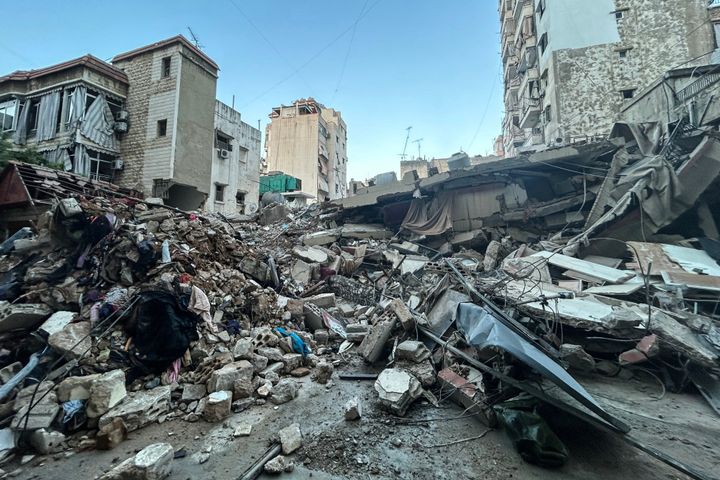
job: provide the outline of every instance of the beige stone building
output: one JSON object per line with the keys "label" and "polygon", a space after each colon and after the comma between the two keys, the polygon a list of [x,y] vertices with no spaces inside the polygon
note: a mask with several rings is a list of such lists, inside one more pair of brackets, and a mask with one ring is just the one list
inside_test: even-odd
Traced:
{"label": "beige stone building", "polygon": [[122,186],[138,188],[155,197],[160,197],[168,204],[183,209],[197,209],[203,206],[210,192],[215,133],[214,124],[216,89],[218,67],[216,63],[182,36],[177,36],[115,56],[111,63],[127,75],[130,84],[126,106],[131,115],[129,130],[121,145],[124,168],[117,182]]}
{"label": "beige stone building", "polygon": [[515,0],[499,0],[501,27],[505,114],[503,122],[503,149],[506,156],[514,156],[520,152],[589,140],[607,135],[619,111],[639,91],[652,83],[666,71],[677,67],[707,63],[717,47],[711,17],[718,2],[702,0]]}
{"label": "beige stone building", "polygon": [[340,112],[326,107],[313,99],[297,99],[292,105],[273,108],[266,131],[265,153],[268,171],[279,171],[298,178],[302,181],[302,191],[317,201],[323,201],[346,197],[348,193],[347,188],[347,129]]}

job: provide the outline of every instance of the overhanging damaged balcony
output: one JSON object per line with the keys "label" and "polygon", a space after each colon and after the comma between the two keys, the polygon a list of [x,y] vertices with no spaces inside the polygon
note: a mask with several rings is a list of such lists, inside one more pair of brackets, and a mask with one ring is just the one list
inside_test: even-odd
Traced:
{"label": "overhanging damaged balcony", "polygon": [[519,127],[524,129],[527,128],[534,128],[539,124],[542,111],[541,103],[539,99],[522,99],[520,103],[521,113],[522,111],[521,118]]}

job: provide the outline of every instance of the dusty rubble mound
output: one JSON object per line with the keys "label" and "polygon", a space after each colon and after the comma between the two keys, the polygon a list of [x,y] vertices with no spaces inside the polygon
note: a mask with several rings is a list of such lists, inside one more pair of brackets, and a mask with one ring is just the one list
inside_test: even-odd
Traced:
{"label": "dusty rubble mound", "polygon": [[[378,404],[391,416],[405,416],[419,399],[434,405],[453,400],[488,427],[505,427],[525,460],[547,466],[561,466],[569,454],[536,407],[549,404],[622,435],[630,428],[605,410],[574,378],[574,373],[615,376],[621,368],[653,375],[669,390],[677,391],[717,384],[719,334],[715,311],[719,274],[717,241],[661,243],[621,241],[620,255],[585,254],[575,237],[562,235],[532,243],[518,241],[498,227],[470,237],[471,243],[453,242],[454,234],[420,235],[402,229],[397,234],[382,225],[341,222],[342,210],[333,205],[292,208],[274,203],[252,218],[228,218],[179,211],[130,198],[79,195],[56,200],[32,227],[22,228],[0,245],[0,406],[2,463],[7,466],[22,455],[44,455],[73,450],[115,448],[131,431],[170,420],[216,422],[261,403],[286,404],[298,396],[297,377],[309,376],[318,383],[330,383],[342,366],[341,378],[372,378]],[[162,478],[170,473],[173,447],[155,443],[121,464],[105,478],[122,478],[126,470],[142,478]],[[302,448],[303,434],[296,424],[279,431],[279,441],[263,464],[269,473],[293,470],[292,454]],[[350,422],[363,418],[363,407],[358,398],[347,398],[344,418]],[[543,384],[559,386],[562,395],[551,395]],[[364,370],[348,359],[353,356],[368,366]]]}

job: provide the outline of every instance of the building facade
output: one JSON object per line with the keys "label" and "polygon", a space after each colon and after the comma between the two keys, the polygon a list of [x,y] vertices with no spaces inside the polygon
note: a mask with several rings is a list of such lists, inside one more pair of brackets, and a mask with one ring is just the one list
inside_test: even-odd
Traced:
{"label": "building facade", "polygon": [[27,71],[17,71],[0,78],[0,122],[2,133],[16,145],[33,148],[43,155],[49,163],[62,165],[63,170],[107,181],[114,181],[122,168],[121,141],[128,127],[126,106],[129,84],[128,78],[124,72],[91,55],[82,57],[42,69]]}
{"label": "building facade", "polygon": [[715,2],[704,0],[668,0],[661,2],[645,0],[502,0],[499,4],[503,66],[505,115],[503,121],[503,148],[506,156],[546,147],[574,143],[606,136],[620,110],[639,91],[649,85],[666,71],[682,65],[699,65],[707,62],[717,47],[711,17]]}
{"label": "building facade", "polygon": [[212,160],[211,187],[206,210],[228,214],[241,213],[250,214],[258,210],[261,139],[259,130],[242,121],[240,112],[221,102],[216,100],[214,125],[215,129],[214,151]]}
{"label": "building facade", "polygon": [[60,165],[67,171],[115,183],[153,197],[161,197],[166,204],[185,210],[204,209],[228,214],[250,212],[257,208],[260,155],[260,131],[241,121],[240,113],[216,100],[217,64],[182,35],[116,55],[109,64],[90,55],[39,70],[17,71],[0,78],[0,123],[2,130],[16,145],[33,147],[51,163]]}
{"label": "building facade", "polygon": [[311,98],[297,100],[292,105],[273,108],[266,131],[265,153],[268,171],[279,171],[302,180],[302,191],[318,202],[347,197],[347,127],[339,111],[324,106]]}

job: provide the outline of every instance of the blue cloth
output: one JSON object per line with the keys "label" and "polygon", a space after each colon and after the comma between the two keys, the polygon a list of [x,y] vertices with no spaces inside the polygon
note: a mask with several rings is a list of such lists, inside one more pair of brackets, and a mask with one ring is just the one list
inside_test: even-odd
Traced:
{"label": "blue cloth", "polygon": [[275,331],[279,333],[284,337],[290,337],[293,349],[297,353],[302,354],[305,358],[308,354],[312,353],[310,348],[305,343],[296,333],[287,331],[281,327],[276,327]]}
{"label": "blue cloth", "polygon": [[79,412],[84,408],[85,400],[73,400],[62,403],[62,407],[64,412],[63,423],[67,423]]}

